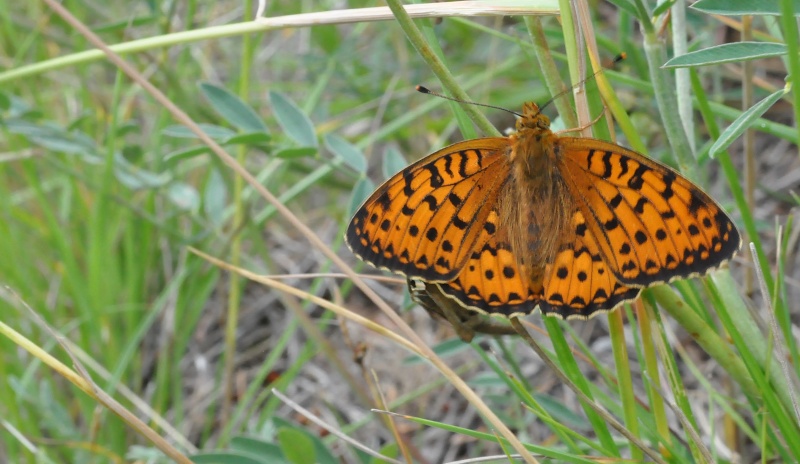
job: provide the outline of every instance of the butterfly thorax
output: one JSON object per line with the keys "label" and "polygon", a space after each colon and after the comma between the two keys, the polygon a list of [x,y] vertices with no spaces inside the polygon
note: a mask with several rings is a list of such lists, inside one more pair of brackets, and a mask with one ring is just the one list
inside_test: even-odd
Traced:
{"label": "butterfly thorax", "polygon": [[550,120],[540,112],[538,106],[533,103],[525,103],[523,114],[516,124],[517,131],[509,137],[511,148],[510,156],[512,163],[522,170],[520,174],[534,182],[546,181],[556,174],[558,170],[555,146],[558,137],[550,129]]}

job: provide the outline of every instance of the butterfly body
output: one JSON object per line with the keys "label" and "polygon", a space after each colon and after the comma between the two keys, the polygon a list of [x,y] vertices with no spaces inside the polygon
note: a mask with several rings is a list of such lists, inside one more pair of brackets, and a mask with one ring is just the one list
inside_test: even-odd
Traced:
{"label": "butterfly body", "polygon": [[498,204],[500,222],[506,238],[511,245],[520,264],[527,266],[534,266],[552,262],[561,242],[570,240],[572,231],[570,224],[576,201],[569,194],[561,168],[561,153],[558,147],[559,137],[549,129],[549,119],[540,113],[534,104],[526,104],[524,114],[528,116],[518,120],[516,133],[511,135],[507,141],[511,147],[508,158],[509,168],[509,180],[501,197],[508,200]]}
{"label": "butterfly body", "polygon": [[534,103],[525,104],[514,135],[464,141],[435,152],[404,169],[378,188],[353,216],[345,239],[355,254],[375,266],[438,285],[443,294],[471,310],[505,316],[528,314],[538,306],[544,313],[567,318],[586,318],[635,298],[645,286],[704,273],[726,262],[739,247],[739,234],[729,217],[707,194],[672,169],[618,145],[594,139],[559,136],[550,130],[549,121]]}

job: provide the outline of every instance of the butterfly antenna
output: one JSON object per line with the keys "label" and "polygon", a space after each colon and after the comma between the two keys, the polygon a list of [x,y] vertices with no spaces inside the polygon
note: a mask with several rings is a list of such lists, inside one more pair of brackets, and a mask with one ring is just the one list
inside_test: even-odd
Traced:
{"label": "butterfly antenna", "polygon": [[519,117],[523,117],[522,115],[516,112],[507,109],[502,107],[486,104],[463,100],[451,97],[438,93],[434,92],[427,88],[418,84],[415,88],[419,93],[427,94],[448,100],[453,101],[464,104],[467,104],[484,107],[501,110],[515,115]]}
{"label": "butterfly antenna", "polygon": [[596,77],[599,74],[605,71],[605,69],[610,68],[614,66],[618,63],[626,59],[628,55],[624,52],[621,52],[616,56],[608,66],[602,67],[592,74],[571,87],[570,88],[558,93],[545,103],[540,106],[540,111],[552,103],[558,98],[573,90],[577,87]]}

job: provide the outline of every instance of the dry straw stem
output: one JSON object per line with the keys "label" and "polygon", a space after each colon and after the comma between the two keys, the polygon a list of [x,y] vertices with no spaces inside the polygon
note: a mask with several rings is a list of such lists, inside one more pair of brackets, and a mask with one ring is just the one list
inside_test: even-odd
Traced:
{"label": "dry straw stem", "polygon": [[[185,31],[137,40],[108,46],[115,54],[127,54],[205,40],[244,35],[281,29],[352,23],[395,20],[391,12],[387,7],[337,10],[258,19],[245,22]],[[533,15],[558,14],[558,5],[556,0],[525,1],[515,0],[494,1],[488,0],[412,5],[406,5],[405,9],[413,18],[432,17]],[[107,55],[100,49],[71,54],[25,66],[20,66],[5,72],[0,72],[0,83],[6,82],[69,66],[102,60]]]}
{"label": "dry straw stem", "polygon": [[568,376],[553,362],[545,351],[530,335],[520,322],[519,318],[514,317],[510,319],[512,325],[527,344],[538,354],[541,359],[559,379],[577,395],[580,400],[586,404],[598,414],[603,417],[606,422],[630,441],[632,445],[636,446],[655,462],[665,464],[666,463],[657,452],[646,445],[643,441],[636,437],[621,423],[610,413],[606,409],[589,397],[574,384]]}
{"label": "dry straw stem", "polygon": [[34,343],[4,323],[0,322],[0,334],[4,335],[19,347],[23,348],[96,401],[120,417],[123,421],[150,441],[167,456],[176,462],[183,464],[192,464],[189,459],[132,413],[115,400],[96,385],[63,338],[45,323],[34,310],[21,302],[29,310],[39,325],[45,328],[66,352],[71,359],[76,370],[72,370],[67,366]]}
{"label": "dry straw stem", "polygon": [[[219,268],[235,273],[240,276],[287,294],[292,295],[329,310],[344,318],[391,340],[405,348],[413,354],[419,356],[435,365],[432,358],[414,343],[388,328],[332,302],[285,284],[271,277],[264,276],[232,265],[193,248],[189,248],[192,252]],[[462,380],[453,372],[441,372],[452,384]]]}
{"label": "dry straw stem", "polygon": [[248,279],[274,289],[294,296],[329,310],[378,334],[386,337],[415,354],[428,360],[428,356],[419,349],[416,344],[385,327],[330,301],[305,292],[271,277],[264,276],[230,264],[196,249],[190,247],[189,250],[217,267],[237,274]]}
{"label": "dry straw stem", "polygon": [[[412,19],[438,17],[508,16],[549,15],[559,14],[558,2],[554,0],[540,0],[534,1],[516,0],[481,0],[474,1],[458,1],[442,3],[429,3],[404,5],[405,11]],[[370,8],[348,9],[309,13],[273,18],[258,18],[254,21],[273,27],[296,27],[312,25],[358,23],[364,22],[394,20],[394,15],[388,7],[374,7]]]}
{"label": "dry straw stem", "polygon": [[285,218],[287,222],[307,238],[311,244],[337,265],[370,300],[387,315],[418,349],[423,357],[433,364],[478,411],[511,445],[528,463],[538,462],[511,431],[469,386],[445,363],[433,351],[405,322],[402,318],[365,283],[353,269],[323,242],[319,238],[312,230],[301,221],[251,174],[218,144],[212,139],[184,112],[129,64],[116,54],[96,35],[54,0],[44,0],[48,6],[96,47],[103,51],[111,62],[137,83],[168,111],[173,115],[177,122],[186,126],[228,166],[262,196]]}

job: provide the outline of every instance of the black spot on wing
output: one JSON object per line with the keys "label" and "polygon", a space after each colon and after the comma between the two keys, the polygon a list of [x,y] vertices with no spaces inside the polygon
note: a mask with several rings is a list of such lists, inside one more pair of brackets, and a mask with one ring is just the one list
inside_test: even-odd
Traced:
{"label": "black spot on wing", "polygon": [[563,297],[560,295],[551,295],[548,301],[542,300],[539,305],[541,310],[545,315],[558,317],[564,319],[587,319],[598,312],[612,310],[626,301],[631,301],[637,298],[642,289],[638,288],[620,288],[616,289],[614,294],[609,297],[604,289],[600,288],[592,296],[591,301],[586,302],[583,298],[577,297],[573,298],[570,302],[563,302]]}

